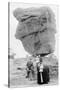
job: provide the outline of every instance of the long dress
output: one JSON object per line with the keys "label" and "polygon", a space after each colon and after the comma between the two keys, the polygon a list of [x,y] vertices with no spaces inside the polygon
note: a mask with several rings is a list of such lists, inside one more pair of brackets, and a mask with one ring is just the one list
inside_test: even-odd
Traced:
{"label": "long dress", "polygon": [[43,84],[43,73],[42,75],[43,70],[42,69],[44,68],[41,68],[41,64],[40,66],[38,62],[37,69],[37,83],[39,84]]}
{"label": "long dress", "polygon": [[37,83],[40,84],[48,84],[49,80],[50,80],[49,75],[49,68],[46,66],[44,66],[41,70],[41,66],[37,65]]}
{"label": "long dress", "polygon": [[48,84],[48,83],[50,79],[49,74],[49,70],[48,66],[45,66],[43,70],[43,74],[42,72],[43,78],[43,82],[44,84]]}

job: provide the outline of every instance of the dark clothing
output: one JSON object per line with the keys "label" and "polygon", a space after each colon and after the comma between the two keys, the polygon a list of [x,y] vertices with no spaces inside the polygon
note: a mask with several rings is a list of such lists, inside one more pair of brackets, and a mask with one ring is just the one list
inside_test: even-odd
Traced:
{"label": "dark clothing", "polygon": [[33,65],[33,62],[32,61],[28,61],[30,62],[27,62],[27,66],[30,71]]}
{"label": "dark clothing", "polygon": [[48,83],[50,79],[49,76],[49,69],[46,65],[43,70],[43,79],[44,83]]}
{"label": "dark clothing", "polygon": [[38,84],[42,84],[41,81],[41,75],[42,71],[40,74],[40,67],[38,65],[37,70],[37,82]]}
{"label": "dark clothing", "polygon": [[[43,69],[43,72],[38,71],[40,70],[38,66],[37,68],[37,83],[40,84],[47,84],[49,81],[49,69],[46,65]],[[41,82],[41,73],[42,75],[43,82]]]}
{"label": "dark clothing", "polygon": [[34,74],[34,68],[33,63],[34,62],[30,61],[28,62],[27,63],[27,76],[29,79],[29,75],[31,72],[33,76]]}
{"label": "dark clothing", "polygon": [[40,84],[41,84],[41,79],[40,72],[37,72],[37,83]]}

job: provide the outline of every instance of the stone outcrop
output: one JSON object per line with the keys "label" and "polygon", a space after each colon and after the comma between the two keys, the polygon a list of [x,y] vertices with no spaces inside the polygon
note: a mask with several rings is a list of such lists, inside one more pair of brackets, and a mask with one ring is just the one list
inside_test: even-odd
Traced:
{"label": "stone outcrop", "polygon": [[19,9],[14,10],[13,14],[14,16],[18,21],[18,23],[15,36],[17,40],[18,39],[21,40],[22,43],[26,51],[32,55],[37,54],[49,54],[53,52],[54,52],[55,44],[55,35],[56,31],[55,18],[53,11],[48,7],[41,7],[39,8],[31,8],[23,9],[17,8]]}

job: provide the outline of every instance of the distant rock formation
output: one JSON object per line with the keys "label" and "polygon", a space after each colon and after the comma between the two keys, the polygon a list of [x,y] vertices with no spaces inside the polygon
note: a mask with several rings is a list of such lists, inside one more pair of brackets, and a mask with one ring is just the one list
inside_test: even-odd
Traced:
{"label": "distant rock formation", "polygon": [[14,51],[10,48],[8,48],[8,59],[15,59],[16,52],[15,54]]}

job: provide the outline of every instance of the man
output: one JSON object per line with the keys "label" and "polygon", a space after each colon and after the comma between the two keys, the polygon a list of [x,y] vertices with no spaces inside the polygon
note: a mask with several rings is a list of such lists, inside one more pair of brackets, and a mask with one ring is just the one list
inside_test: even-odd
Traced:
{"label": "man", "polygon": [[[34,68],[33,63],[31,58],[27,63],[26,67],[27,65],[26,71],[27,69],[27,74],[26,78],[28,78],[32,79],[30,78],[33,74],[34,76]],[[31,75],[31,76],[30,77],[30,75]]]}

